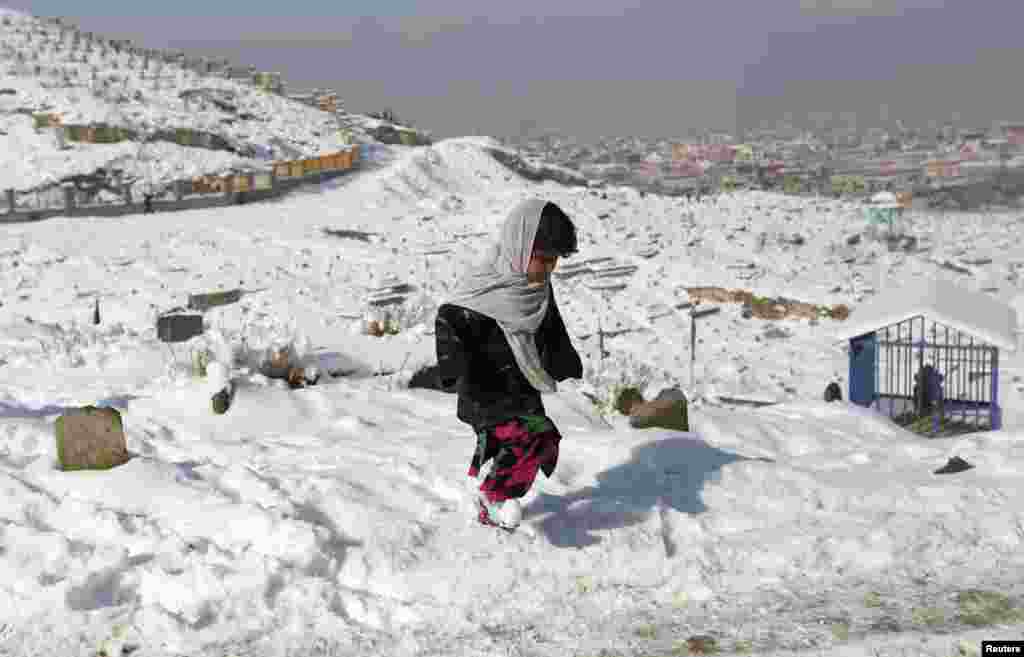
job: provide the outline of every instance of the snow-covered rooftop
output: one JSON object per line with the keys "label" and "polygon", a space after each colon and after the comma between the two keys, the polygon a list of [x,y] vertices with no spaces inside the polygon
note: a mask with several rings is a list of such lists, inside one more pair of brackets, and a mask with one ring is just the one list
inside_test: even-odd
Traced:
{"label": "snow-covered rooftop", "polygon": [[1011,351],[1016,349],[1017,314],[1014,308],[982,293],[966,290],[942,279],[922,279],[885,292],[852,311],[850,321],[841,325],[836,333],[837,338],[843,340],[866,334],[917,316],[922,316],[978,338],[994,346]]}

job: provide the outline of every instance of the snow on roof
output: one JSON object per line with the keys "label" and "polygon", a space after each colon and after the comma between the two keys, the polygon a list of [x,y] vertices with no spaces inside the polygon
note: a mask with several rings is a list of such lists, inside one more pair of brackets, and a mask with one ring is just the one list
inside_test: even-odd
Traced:
{"label": "snow on roof", "polygon": [[836,339],[845,340],[869,333],[919,315],[975,337],[989,344],[1008,351],[1016,351],[1017,314],[1014,308],[982,293],[968,291],[940,278],[916,281],[877,296],[854,310],[849,318],[836,333]]}
{"label": "snow on roof", "polygon": [[893,207],[898,206],[898,201],[896,195],[888,191],[883,191],[877,193],[871,197],[871,202],[876,205],[884,207],[894,206]]}

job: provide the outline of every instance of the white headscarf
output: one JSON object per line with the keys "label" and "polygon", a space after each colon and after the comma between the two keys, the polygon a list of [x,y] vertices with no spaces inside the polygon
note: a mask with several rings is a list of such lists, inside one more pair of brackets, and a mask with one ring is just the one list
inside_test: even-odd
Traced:
{"label": "white headscarf", "polygon": [[528,283],[527,272],[535,237],[543,209],[548,202],[540,199],[528,199],[516,205],[505,220],[498,240],[487,251],[479,262],[468,270],[459,281],[454,295],[448,302],[477,312],[494,319],[505,334],[520,370],[531,384],[540,392],[556,392],[556,383],[544,369],[536,346],[536,333],[548,310],[550,289],[550,281],[540,285]]}

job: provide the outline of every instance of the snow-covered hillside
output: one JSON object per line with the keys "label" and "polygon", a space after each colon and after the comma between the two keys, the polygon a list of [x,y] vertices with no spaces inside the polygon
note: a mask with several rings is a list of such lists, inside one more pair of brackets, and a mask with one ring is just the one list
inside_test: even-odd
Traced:
{"label": "snow-covered hillside", "polygon": [[[286,160],[337,151],[343,145],[342,126],[356,139],[365,139],[370,118],[329,113],[245,84],[211,75],[201,75],[177,65],[90,45],[84,39],[75,44],[72,32],[10,10],[0,18],[0,189],[26,190],[75,174],[89,174],[101,167],[117,167],[130,177],[158,186],[176,179],[268,166],[257,154]],[[88,125],[102,123],[132,131],[139,138],[114,144],[66,143],[63,149],[50,129],[34,129],[33,113],[58,114],[63,125]],[[167,142],[142,143],[147,136],[181,127],[215,134],[231,145],[235,152],[183,146]]]}
{"label": "snow-covered hillside", "polygon": [[[819,401],[829,381],[845,382],[847,358],[832,321],[744,319],[739,303],[701,320],[692,387],[688,320],[675,309],[698,287],[744,288],[762,296],[856,307],[879,287],[939,274],[1007,300],[1019,293],[1024,241],[1017,215],[959,215],[955,234],[948,219],[912,213],[904,230],[919,238],[917,248],[893,253],[863,235],[857,206],[750,192],[697,201],[525,181],[488,156],[491,139],[465,137],[422,147],[386,146],[379,167],[281,202],[119,218],[61,218],[0,228],[0,654],[235,657],[260,655],[630,657],[707,652],[818,656],[977,654],[981,640],[1024,636],[1024,387],[1021,355],[1000,356],[1004,429],[954,438],[924,439],[857,405]],[[563,435],[558,469],[524,498],[524,526],[510,536],[476,524],[468,467],[476,438],[455,416],[455,396],[407,386],[413,371],[434,362],[433,313],[459,274],[484,248],[512,204],[536,195],[561,205],[579,226],[580,253],[560,263],[553,284],[567,328],[585,361],[585,381],[564,383],[544,403]],[[237,395],[226,415],[211,414],[209,381],[189,376],[155,335],[155,313],[185,304],[189,294],[238,287],[245,291],[239,302],[207,311],[207,334],[172,350],[181,366],[204,344],[228,362],[232,345],[246,344],[255,356],[279,341],[291,341],[326,374],[315,386],[294,390],[234,365]],[[131,461],[107,472],[63,472],[56,467],[55,420],[65,409],[87,403],[117,407],[122,414]],[[641,377],[649,399],[664,386],[680,385],[690,398],[690,433],[631,429],[623,416],[601,414],[589,398]],[[410,284],[398,335],[376,338],[361,333],[368,298],[381,287]],[[743,395],[780,402],[763,408],[724,405],[718,395]],[[932,474],[954,454],[976,466],[955,475]],[[597,355],[598,323],[608,357]],[[98,298],[103,322],[90,322]]]}

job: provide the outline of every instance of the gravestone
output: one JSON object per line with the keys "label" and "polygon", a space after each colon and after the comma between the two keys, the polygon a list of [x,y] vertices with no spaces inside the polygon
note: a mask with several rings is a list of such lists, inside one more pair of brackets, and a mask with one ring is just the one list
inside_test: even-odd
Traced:
{"label": "gravestone", "polygon": [[240,288],[218,292],[189,295],[188,302],[188,308],[202,312],[214,307],[238,302],[242,296],[242,290]]}
{"label": "gravestone", "polygon": [[657,399],[647,402],[642,402],[634,405],[630,414],[629,423],[631,427],[639,429],[652,428],[660,428],[684,431],[689,431],[687,404],[686,400],[670,399]]}
{"label": "gravestone", "polygon": [[203,315],[172,313],[158,317],[157,324],[157,336],[163,342],[184,342],[203,333]]}
{"label": "gravestone", "polygon": [[86,470],[106,470],[126,463],[129,459],[120,413],[116,409],[87,406],[82,408],[69,410],[56,420],[55,433],[59,467],[63,471]]}

